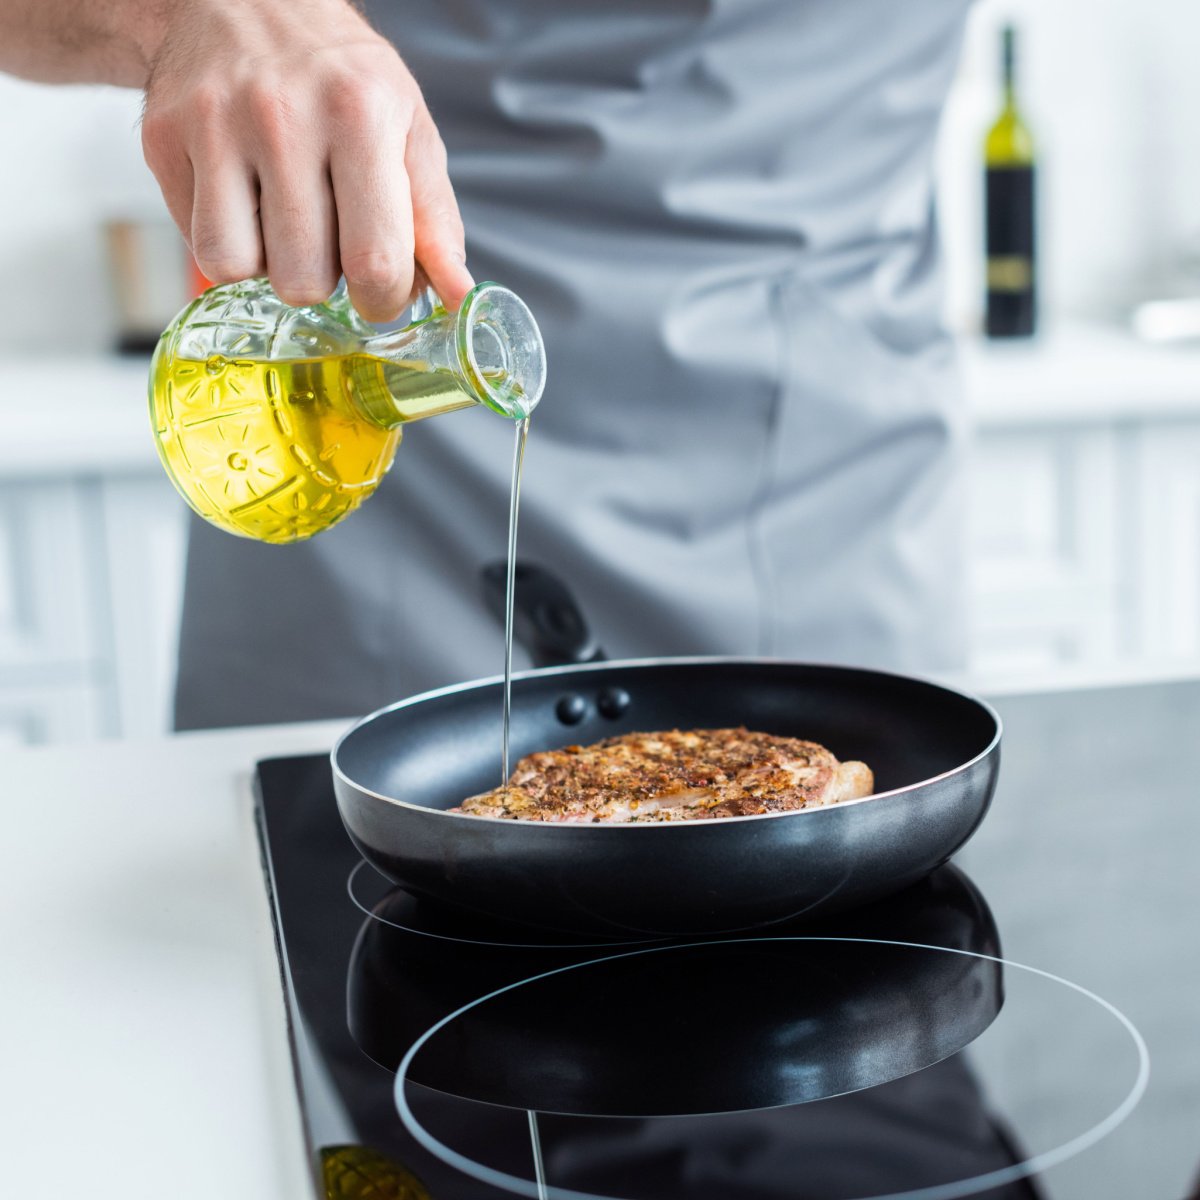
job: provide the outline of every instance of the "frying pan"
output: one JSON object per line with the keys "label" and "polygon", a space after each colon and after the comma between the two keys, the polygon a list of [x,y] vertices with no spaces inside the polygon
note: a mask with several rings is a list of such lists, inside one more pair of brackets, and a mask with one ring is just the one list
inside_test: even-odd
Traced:
{"label": "frying pan", "polygon": [[[330,757],[338,807],[348,833],[364,857],[386,876],[418,896],[529,925],[619,939],[737,931],[836,912],[897,891],[931,872],[968,840],[986,814],[999,772],[1000,721],[989,705],[960,691],[915,678],[859,668],[742,658],[675,658],[542,667],[513,676],[511,757],[634,731],[735,726],[822,742],[840,759],[864,760],[875,772],[875,796],[822,808],[750,817],[622,825],[524,822],[445,812],[464,798],[499,785],[501,679],[490,679],[432,691],[394,704],[362,719],[339,740]],[[518,577],[518,633],[539,662],[554,656],[598,658],[599,650],[561,583],[528,565]]]}

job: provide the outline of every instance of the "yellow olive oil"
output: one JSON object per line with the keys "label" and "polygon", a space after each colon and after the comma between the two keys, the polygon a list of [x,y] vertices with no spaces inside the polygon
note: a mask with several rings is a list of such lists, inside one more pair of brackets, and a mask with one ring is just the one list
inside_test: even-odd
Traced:
{"label": "yellow olive oil", "polygon": [[203,361],[171,356],[162,342],[152,364],[150,398],[159,454],[175,485],[198,514],[229,532],[276,544],[302,540],[340,521],[373,492],[393,462],[404,422],[475,404],[451,371],[434,371],[417,362],[399,363],[363,353],[292,360],[246,360],[215,355]]}
{"label": "yellow olive oil", "polygon": [[405,1167],[381,1153],[360,1145],[323,1146],[319,1151],[325,1194],[331,1200],[431,1200],[428,1191],[418,1178]]}
{"label": "yellow olive oil", "polygon": [[503,697],[502,702],[502,760],[501,787],[508,783],[510,775],[510,746],[512,651],[513,646],[516,572],[516,547],[520,491],[530,418],[526,417],[516,423],[513,464],[511,477],[507,553]]}

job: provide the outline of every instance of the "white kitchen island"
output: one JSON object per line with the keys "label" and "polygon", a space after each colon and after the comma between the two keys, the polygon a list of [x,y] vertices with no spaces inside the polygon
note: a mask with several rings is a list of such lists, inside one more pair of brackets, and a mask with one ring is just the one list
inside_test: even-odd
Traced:
{"label": "white kitchen island", "polygon": [[14,751],[3,757],[4,869],[0,873],[0,1108],[6,1159],[0,1195],[86,1196],[93,1200],[294,1200],[308,1193],[270,915],[253,824],[250,777],[257,758],[327,750],[348,721],[184,735],[164,740]]}

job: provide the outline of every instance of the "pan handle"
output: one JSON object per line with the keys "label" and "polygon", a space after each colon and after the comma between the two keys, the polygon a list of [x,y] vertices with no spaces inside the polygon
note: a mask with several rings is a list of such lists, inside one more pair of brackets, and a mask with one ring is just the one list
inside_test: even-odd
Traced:
{"label": "pan handle", "polygon": [[[600,661],[605,657],[573,597],[561,580],[543,567],[518,559],[515,570],[514,639],[528,650],[535,667],[577,664]],[[488,610],[503,624],[505,615],[506,561],[500,560],[486,565],[481,572],[483,597]]]}

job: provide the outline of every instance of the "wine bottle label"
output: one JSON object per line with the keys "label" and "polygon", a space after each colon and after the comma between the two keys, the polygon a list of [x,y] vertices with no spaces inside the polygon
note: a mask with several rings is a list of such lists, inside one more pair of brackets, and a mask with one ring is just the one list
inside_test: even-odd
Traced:
{"label": "wine bottle label", "polygon": [[1003,256],[989,257],[986,266],[986,283],[988,291],[997,292],[1025,292],[1033,287],[1033,265],[1031,260],[1025,257],[1009,255]]}
{"label": "wine bottle label", "polygon": [[1031,336],[1036,326],[1036,280],[1034,194],[1034,170],[1027,166],[989,167],[986,173],[986,307],[984,330],[989,337],[1002,338]]}
{"label": "wine bottle label", "polygon": [[1031,166],[1015,166],[1007,168],[990,167],[986,173],[986,224],[987,284],[989,290],[1007,292],[1030,290],[1034,282],[1034,172]]}

